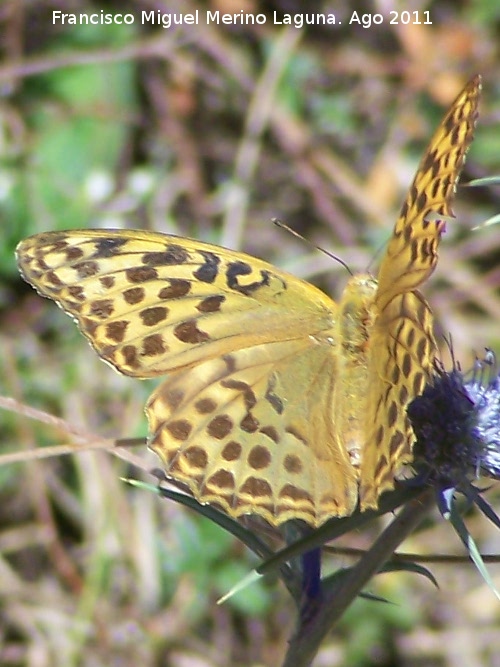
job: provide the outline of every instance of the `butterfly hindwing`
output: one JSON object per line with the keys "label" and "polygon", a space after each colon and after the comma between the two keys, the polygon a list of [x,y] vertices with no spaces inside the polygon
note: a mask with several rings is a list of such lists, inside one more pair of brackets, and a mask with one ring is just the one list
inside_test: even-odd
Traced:
{"label": "butterfly hindwing", "polygon": [[357,476],[339,439],[331,413],[332,398],[336,372],[336,358],[328,345],[310,345],[304,338],[257,345],[242,349],[171,374],[153,394],[146,408],[151,430],[150,445],[163,460],[168,474],[188,485],[198,501],[216,503],[232,516],[248,513],[258,513],[272,523],[298,517],[316,526],[331,516],[350,514],[357,504]]}
{"label": "butterfly hindwing", "polygon": [[480,77],[474,77],[458,96],[436,131],[422,159],[396,224],[380,267],[375,305],[377,315],[372,333],[372,354],[369,364],[370,389],[368,411],[368,424],[374,425],[368,433],[360,478],[360,502],[362,508],[375,507],[380,493],[394,487],[394,478],[403,465],[411,461],[414,436],[406,415],[406,409],[410,402],[423,391],[426,382],[430,377],[437,349],[433,333],[433,319],[430,307],[416,288],[429,277],[436,265],[439,242],[446,222],[438,216],[450,217],[452,213],[451,204],[467,151],[472,141],[475,123],[477,119],[481,82]]}

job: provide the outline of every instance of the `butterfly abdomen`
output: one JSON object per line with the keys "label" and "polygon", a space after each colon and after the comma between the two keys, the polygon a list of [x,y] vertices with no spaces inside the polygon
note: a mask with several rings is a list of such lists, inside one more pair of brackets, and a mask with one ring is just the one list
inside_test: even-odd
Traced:
{"label": "butterfly abdomen", "polygon": [[338,377],[334,395],[333,411],[336,430],[349,455],[352,465],[359,467],[362,452],[366,444],[366,422],[368,387],[368,356],[370,352],[371,331],[375,320],[376,308],[373,306],[378,282],[369,275],[357,275],[349,281],[343,293],[339,309],[337,337],[339,341]]}

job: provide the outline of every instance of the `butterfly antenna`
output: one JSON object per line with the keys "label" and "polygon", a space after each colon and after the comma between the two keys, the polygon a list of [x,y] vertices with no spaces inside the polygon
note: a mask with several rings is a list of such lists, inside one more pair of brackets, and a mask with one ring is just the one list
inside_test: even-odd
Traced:
{"label": "butterfly antenna", "polygon": [[335,261],[336,261],[346,269],[351,276],[355,275],[354,274],[349,267],[341,258],[337,256],[325,249],[316,245],[291,228],[280,220],[276,218],[273,218],[272,221],[276,226],[286,231],[311,247],[321,252]]}

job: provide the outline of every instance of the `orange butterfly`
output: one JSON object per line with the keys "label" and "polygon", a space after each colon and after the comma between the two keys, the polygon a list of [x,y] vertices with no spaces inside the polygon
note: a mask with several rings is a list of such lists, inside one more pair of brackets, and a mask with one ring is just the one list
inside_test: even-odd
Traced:
{"label": "orange butterfly", "polygon": [[216,504],[233,517],[255,512],[276,526],[289,519],[301,519],[315,527],[331,517],[350,515],[359,502],[361,509],[374,508],[382,491],[393,488],[395,476],[403,464],[411,462],[414,435],[405,412],[410,401],[422,392],[430,373],[436,350],[431,309],[417,289],[430,275],[436,266],[438,246],[454,191],[473,134],[481,85],[478,75],[460,93],[435,133],[416,173],[379,270],[378,281],[369,275],[356,275],[349,281],[338,305],[314,286],[251,256],[189,239],[143,231],[87,230],[42,233],[21,241],[16,257],[23,277],[43,295],[54,300],[73,317],[98,354],[122,373],[139,378],[166,376],[145,406],[150,428],[149,445],[162,459],[168,476],[187,485],[199,502]]}

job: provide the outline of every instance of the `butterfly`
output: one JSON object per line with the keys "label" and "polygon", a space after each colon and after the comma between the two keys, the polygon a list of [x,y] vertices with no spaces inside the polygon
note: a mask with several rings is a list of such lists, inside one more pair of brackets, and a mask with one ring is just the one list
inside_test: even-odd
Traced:
{"label": "butterfly", "polygon": [[186,486],[199,502],[214,504],[233,517],[256,513],[275,526],[294,518],[314,526],[360,509],[376,508],[381,493],[394,487],[396,475],[412,458],[413,432],[405,411],[411,400],[422,392],[431,372],[436,350],[431,309],[417,288],[428,279],[436,266],[438,245],[451,209],[451,201],[474,131],[481,86],[479,75],[465,86],[438,127],[422,159],[381,262],[377,280],[367,273],[351,277],[338,304],[312,285],[252,256],[187,238],[135,230],[77,230],[40,233],[23,240],[17,248],[17,259],[23,278],[71,315],[100,357],[126,375],[140,378],[163,377],[145,406],[149,425],[148,443],[161,459],[168,477]]}

